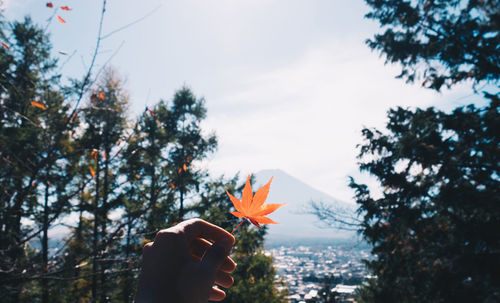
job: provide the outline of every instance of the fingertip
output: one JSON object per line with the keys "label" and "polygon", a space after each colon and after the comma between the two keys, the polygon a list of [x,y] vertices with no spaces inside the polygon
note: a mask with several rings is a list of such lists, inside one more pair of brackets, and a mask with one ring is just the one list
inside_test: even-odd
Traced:
{"label": "fingertip", "polygon": [[211,301],[221,301],[226,297],[226,293],[220,289],[215,286],[213,286],[210,294],[209,299]]}
{"label": "fingertip", "polygon": [[225,260],[219,269],[227,273],[231,273],[235,270],[237,265],[228,255]]}
{"label": "fingertip", "polygon": [[153,242],[149,242],[147,243],[143,246],[143,250],[142,251],[144,255],[147,251],[149,251],[153,244]]}

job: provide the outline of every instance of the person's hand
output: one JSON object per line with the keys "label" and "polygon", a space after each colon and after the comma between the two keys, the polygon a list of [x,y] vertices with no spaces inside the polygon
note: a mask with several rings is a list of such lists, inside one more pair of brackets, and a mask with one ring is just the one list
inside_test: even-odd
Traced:
{"label": "person's hand", "polygon": [[136,298],[137,303],[161,302],[182,303],[205,303],[209,300],[220,301],[225,298],[225,292],[217,288],[214,283],[226,288],[232,286],[234,279],[228,274],[234,271],[236,265],[232,259],[228,256],[235,240],[231,234],[221,228],[200,219],[193,219],[182,222],[173,227],[159,231],[153,242],[146,244],[143,250],[143,261],[141,274],[139,280]]}

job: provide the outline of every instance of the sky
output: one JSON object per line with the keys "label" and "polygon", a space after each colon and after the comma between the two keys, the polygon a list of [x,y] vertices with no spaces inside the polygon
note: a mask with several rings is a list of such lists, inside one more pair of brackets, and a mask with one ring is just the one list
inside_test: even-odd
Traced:
{"label": "sky", "polygon": [[[265,169],[279,169],[340,200],[352,202],[353,192],[347,187],[349,175],[375,186],[374,180],[358,172],[356,144],[362,143],[361,131],[363,127],[384,128],[388,109],[398,106],[415,108],[432,106],[448,111],[455,107],[473,102],[481,104],[481,99],[474,94],[469,82],[439,93],[394,78],[400,71],[399,66],[386,64],[380,54],[369,49],[363,42],[380,30],[377,22],[363,18],[369,9],[362,0],[150,0],[146,1],[108,0],[103,25],[104,36],[96,62],[96,71],[106,63],[117,69],[126,81],[126,87],[131,97],[130,119],[142,113],[146,105],[153,105],[160,99],[170,100],[177,89],[188,85],[198,97],[205,99],[208,115],[202,125],[206,133],[216,132],[219,144],[218,150],[200,165],[215,176],[223,174],[229,177],[239,172],[242,176]],[[4,15],[7,20],[17,20],[28,14],[50,33],[54,54],[61,64],[61,73],[66,77],[82,77],[88,68],[96,42],[102,1],[96,0],[79,1],[75,0],[53,1],[54,7],[69,6],[71,11],[56,11],[67,22],[47,21],[55,11],[45,6],[46,0],[3,0]],[[134,24],[116,32],[129,23]]]}

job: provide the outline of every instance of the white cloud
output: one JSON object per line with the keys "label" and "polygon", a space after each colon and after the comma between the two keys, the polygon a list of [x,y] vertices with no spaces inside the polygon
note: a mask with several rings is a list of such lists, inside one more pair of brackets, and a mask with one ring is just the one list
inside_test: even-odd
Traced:
{"label": "white cloud", "polygon": [[268,168],[280,168],[339,199],[350,201],[353,193],[347,186],[347,176],[357,173],[356,159],[357,151],[355,145],[361,142],[361,129],[365,126],[382,128],[386,121],[386,112],[392,106],[430,106],[447,95],[439,94],[394,78],[398,71],[395,67],[385,66],[377,56],[353,41],[330,41],[311,49],[299,60],[281,68],[259,74],[217,100],[210,100],[217,103],[216,110],[209,113],[206,127],[216,131],[220,142],[217,154],[207,165],[212,172],[230,174],[240,171],[245,174]]}

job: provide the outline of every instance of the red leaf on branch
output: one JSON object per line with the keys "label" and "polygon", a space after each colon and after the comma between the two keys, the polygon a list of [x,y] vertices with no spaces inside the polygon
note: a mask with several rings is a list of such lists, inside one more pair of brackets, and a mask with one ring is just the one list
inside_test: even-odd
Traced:
{"label": "red leaf on branch", "polygon": [[8,44],[4,42],[2,42],[2,47],[7,50],[10,50],[10,48]]}
{"label": "red leaf on branch", "polygon": [[72,10],[67,6],[60,6],[61,11],[62,10],[69,11]]}
{"label": "red leaf on branch", "polygon": [[51,2],[47,2],[46,5],[46,7],[51,8],[53,8],[53,3]]}

